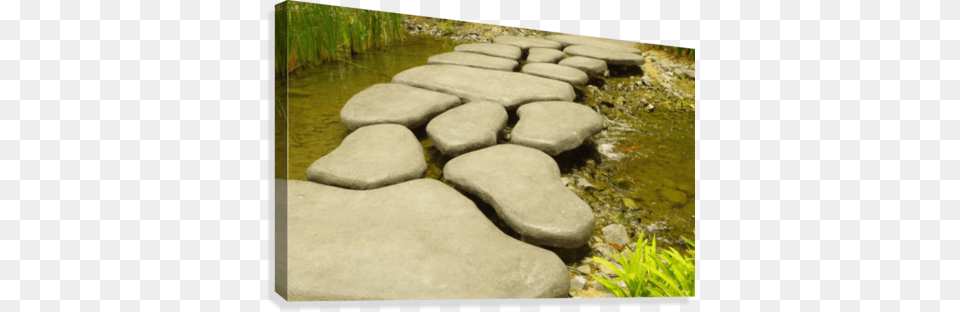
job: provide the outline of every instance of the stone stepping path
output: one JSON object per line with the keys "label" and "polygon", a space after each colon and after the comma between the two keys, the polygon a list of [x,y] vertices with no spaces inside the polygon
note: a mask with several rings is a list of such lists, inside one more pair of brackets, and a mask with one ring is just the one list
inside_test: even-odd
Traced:
{"label": "stone stepping path", "polygon": [[505,71],[511,72],[516,70],[519,65],[518,61],[503,58],[484,55],[480,54],[464,52],[449,52],[432,56],[428,60],[428,64],[441,64],[458,65],[486,69]]}
{"label": "stone stepping path", "polygon": [[508,72],[450,65],[425,65],[403,71],[393,77],[392,82],[454,95],[467,100],[463,102],[482,101],[490,101],[499,103],[510,111],[525,103],[540,101],[573,101],[576,95],[571,85],[563,82],[516,72]]}
{"label": "stone stepping path", "polygon": [[559,60],[563,59],[567,55],[563,52],[558,50],[545,48],[530,48],[529,53],[526,59],[526,63],[552,63],[556,64]]}
{"label": "stone stepping path", "polygon": [[496,145],[498,133],[505,127],[508,119],[507,111],[498,103],[486,101],[468,103],[445,112],[431,120],[425,130],[439,151],[445,155],[454,157],[467,152],[491,146]]}
{"label": "stone stepping path", "polygon": [[346,136],[339,147],[316,161],[306,170],[307,180],[323,184],[354,189],[372,189],[423,177],[427,168],[422,147],[414,134],[404,126],[393,124],[382,124],[363,127]]}
{"label": "stone stepping path", "polygon": [[400,84],[376,84],[356,94],[345,104],[340,113],[341,121],[351,130],[370,125],[388,123],[398,124],[412,129],[425,124],[432,118],[449,109],[461,104],[460,98],[456,96],[412,87]]}
{"label": "stone stepping path", "polygon": [[288,180],[287,225],[287,253],[276,258],[287,260],[286,277],[289,301],[344,300],[402,300],[541,298],[567,297],[570,282],[567,268],[558,256],[552,252],[521,242],[501,232],[468,198],[438,180],[418,179],[374,190],[360,191],[343,189],[304,181]]}
{"label": "stone stepping path", "polygon": [[446,180],[460,190],[476,195],[494,208],[499,216],[505,223],[522,236],[523,240],[535,245],[573,248],[585,245],[593,232],[595,219],[590,206],[564,186],[560,179],[559,167],[552,157],[538,150],[513,144],[501,144],[465,154],[451,160],[444,166],[443,173]]}
{"label": "stone stepping path", "polygon": [[493,43],[472,43],[468,44],[463,44],[455,47],[453,51],[460,52],[465,52],[474,53],[497,57],[505,58],[514,60],[518,60],[521,58],[522,52],[520,48],[512,45]]}
{"label": "stone stepping path", "polygon": [[567,66],[578,69],[586,73],[590,76],[603,76],[608,69],[606,62],[596,59],[579,56],[574,56],[563,59],[559,63],[559,65]]}
{"label": "stone stepping path", "polygon": [[602,130],[602,117],[592,109],[586,106],[572,102],[551,101],[531,103],[522,106],[516,111],[520,119],[512,131],[510,143],[521,145],[537,149],[553,156],[580,146],[586,139]]}
{"label": "stone stepping path", "polygon": [[532,48],[543,48],[559,50],[563,47],[559,42],[536,38],[532,38],[512,36],[502,36],[494,39],[494,43],[504,44],[516,46],[526,51]]}
{"label": "stone stepping path", "polygon": [[575,45],[585,45],[615,51],[638,54],[638,55],[642,53],[639,49],[635,48],[636,43],[624,41],[600,38],[588,37],[576,35],[564,35],[554,35],[546,36],[545,39],[555,41],[559,43],[564,47]]}
{"label": "stone stepping path", "polygon": [[521,72],[541,77],[558,80],[569,83],[574,86],[583,86],[588,82],[589,78],[586,73],[578,69],[561,65],[546,63],[531,63],[525,65],[521,70]]}
{"label": "stone stepping path", "polygon": [[567,46],[563,51],[567,54],[574,56],[580,56],[603,60],[608,64],[619,65],[644,65],[644,57],[638,54],[614,51],[590,46],[579,45]]}

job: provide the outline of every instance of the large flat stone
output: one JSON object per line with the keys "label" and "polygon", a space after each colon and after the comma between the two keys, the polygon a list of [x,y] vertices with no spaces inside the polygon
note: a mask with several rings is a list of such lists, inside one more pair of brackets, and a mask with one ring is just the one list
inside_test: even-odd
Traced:
{"label": "large flat stone", "polygon": [[422,177],[427,169],[422,147],[414,134],[404,126],[393,124],[381,124],[363,127],[346,136],[339,146],[331,152],[314,162],[306,171],[307,179],[318,183],[353,189],[372,189]]}
{"label": "large flat stone", "polygon": [[553,101],[549,102],[536,102],[523,105],[517,111],[519,120],[511,133],[511,143],[525,146],[537,149],[551,155],[557,155],[565,151],[571,150],[581,145],[586,139],[602,130],[602,119],[594,110],[584,105],[571,102]]}
{"label": "large flat stone", "polygon": [[560,180],[560,173],[557,163],[548,155],[538,150],[511,144],[502,144],[464,154],[451,160],[445,166],[443,172],[445,179],[459,189],[477,196],[493,207],[504,222],[523,237],[524,241],[538,245],[573,248],[586,244],[594,228],[594,216],[590,206],[564,186]]}
{"label": "large flat stone", "polygon": [[503,58],[465,52],[449,52],[431,56],[428,60],[428,64],[444,64],[465,66],[486,69],[505,71],[514,71],[519,65],[518,61]]}
{"label": "large flat stone", "polygon": [[560,50],[562,46],[559,42],[536,38],[532,38],[512,36],[501,36],[494,39],[494,43],[506,44],[516,46],[526,51],[527,50],[533,48],[544,48]]}
{"label": "large flat stone", "polygon": [[635,48],[636,43],[624,41],[608,39],[565,34],[555,35],[546,36],[545,39],[559,42],[564,47],[575,45],[584,45],[616,51],[638,54],[642,53],[639,49]]}
{"label": "large flat stone", "polygon": [[462,66],[444,65],[426,65],[409,69],[398,74],[393,77],[393,82],[430,90],[451,94],[458,96],[465,102],[474,101],[490,101],[499,103],[509,110],[529,102],[558,100],[563,101],[572,101],[576,96],[572,86],[563,82],[521,73],[480,69]]}
{"label": "large flat stone", "polygon": [[468,44],[463,44],[455,47],[453,51],[460,52],[465,52],[474,53],[497,57],[505,58],[515,60],[519,60],[522,54],[522,50],[517,46],[495,43],[470,43]]}
{"label": "large flat stone", "polygon": [[553,63],[555,64],[566,56],[566,54],[559,50],[544,48],[530,48],[529,53],[526,59],[526,63]]}
{"label": "large flat stone", "polygon": [[497,144],[497,134],[506,126],[508,115],[502,104],[486,101],[468,103],[445,112],[431,120],[426,128],[427,134],[441,153],[453,157],[475,150],[491,146]]}
{"label": "large flat stone", "polygon": [[563,59],[558,63],[560,65],[572,67],[580,70],[586,73],[590,76],[602,76],[607,70],[607,63],[601,60],[579,56],[574,56]]}
{"label": "large flat stone", "polygon": [[588,75],[579,69],[561,65],[546,63],[530,63],[525,65],[521,70],[521,72],[537,76],[561,81],[569,83],[575,86],[581,86],[586,84],[589,79]]}
{"label": "large flat stone", "polygon": [[287,253],[276,258],[286,260],[287,301],[337,300],[398,300],[544,298],[568,296],[569,279],[566,267],[557,255],[549,251],[523,243],[506,235],[487,219],[471,200],[437,180],[419,179],[374,190],[360,191],[337,188],[304,181],[288,181],[287,206],[278,208],[286,212],[287,232]]}
{"label": "large flat stone", "polygon": [[574,56],[580,56],[603,60],[609,64],[618,65],[644,65],[644,58],[638,54],[614,51],[590,46],[580,45],[575,45],[573,46],[569,46],[564,49],[564,53]]}
{"label": "large flat stone", "polygon": [[400,84],[376,84],[356,94],[345,104],[340,113],[341,120],[348,128],[352,130],[369,125],[387,123],[399,124],[411,128],[419,127],[437,115],[460,104],[460,97],[412,87]]}

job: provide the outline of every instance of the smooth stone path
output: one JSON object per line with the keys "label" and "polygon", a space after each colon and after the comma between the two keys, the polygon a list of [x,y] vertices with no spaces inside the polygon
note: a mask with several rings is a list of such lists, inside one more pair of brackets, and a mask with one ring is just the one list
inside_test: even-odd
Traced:
{"label": "smooth stone path", "polygon": [[643,56],[636,54],[609,50],[590,46],[578,45],[573,45],[565,48],[563,51],[567,54],[574,56],[580,56],[603,60],[609,64],[618,65],[644,65],[644,60]]}
{"label": "smooth stone path", "polygon": [[521,48],[515,46],[495,43],[470,43],[468,44],[463,44],[455,47],[453,51],[460,52],[465,52],[474,53],[497,57],[505,58],[515,60],[519,60],[522,54]]}
{"label": "smooth stone path", "polygon": [[526,60],[527,63],[553,63],[555,64],[567,55],[561,51],[553,49],[541,48],[531,48],[527,57]]}
{"label": "smooth stone path", "polygon": [[464,102],[481,101],[490,101],[499,103],[509,110],[526,103],[538,101],[573,101],[576,95],[570,84],[550,79],[514,72],[508,72],[450,65],[426,65],[409,69],[394,76],[392,82],[459,96]]}
{"label": "smooth stone path", "polygon": [[426,128],[426,132],[439,151],[445,155],[454,157],[467,152],[491,146],[496,145],[498,132],[505,127],[509,116],[503,106],[498,103],[486,101],[468,103],[445,112],[431,120]]}
{"label": "smooth stone path", "polygon": [[510,144],[502,144],[464,154],[451,160],[444,167],[443,174],[447,182],[451,183],[461,190],[476,195],[494,208],[499,216],[505,223],[522,236],[523,240],[536,245],[572,248],[582,246],[588,242],[594,228],[594,216],[591,207],[561,183],[559,167],[552,157],[540,151],[526,147]]}
{"label": "smooth stone path", "polygon": [[604,61],[586,57],[578,56],[574,56],[563,59],[558,63],[560,65],[572,67],[580,70],[586,73],[590,76],[602,76],[605,71],[607,71],[607,65]]}
{"label": "smooth stone path", "polygon": [[370,125],[388,123],[399,124],[412,129],[420,126],[439,114],[460,104],[460,97],[412,87],[400,84],[376,84],[356,94],[345,104],[340,113],[341,121],[351,130]]}
{"label": "smooth stone path", "polygon": [[372,189],[423,177],[427,167],[422,147],[414,134],[404,126],[393,124],[381,124],[363,127],[346,136],[339,146],[331,152],[314,162],[306,171],[307,179],[318,183],[353,189]]}
{"label": "smooth stone path", "polygon": [[337,188],[304,181],[289,180],[288,184],[287,223],[287,277],[288,301],[337,300],[415,300],[448,299],[552,298],[568,296],[569,282],[567,267],[555,253],[521,242],[503,233],[466,197],[440,181],[428,179],[419,179],[374,190],[360,191]]}
{"label": "smooth stone path", "polygon": [[624,41],[601,38],[590,37],[575,35],[554,35],[546,36],[545,39],[559,42],[564,47],[575,45],[584,45],[616,51],[630,53],[639,54],[643,53],[639,49],[635,48],[636,43]]}
{"label": "smooth stone path", "polygon": [[572,102],[550,101],[552,102],[536,102],[523,105],[517,111],[519,120],[512,130],[510,143],[521,145],[537,149],[554,156],[566,151],[571,150],[579,146],[588,138],[602,130],[602,119],[594,110],[584,105]]}
{"label": "smooth stone path", "polygon": [[525,65],[521,70],[521,72],[541,77],[553,79],[569,83],[574,86],[583,86],[588,82],[589,78],[586,73],[578,69],[561,65],[546,63],[531,63]]}
{"label": "smooth stone path", "polygon": [[494,43],[505,44],[516,46],[525,51],[534,48],[543,48],[559,50],[563,47],[559,42],[537,38],[533,38],[510,36],[500,36],[493,40]]}
{"label": "smooth stone path", "polygon": [[503,58],[465,52],[449,52],[431,56],[428,60],[428,64],[444,64],[465,66],[486,69],[505,71],[514,71],[519,65],[518,61]]}

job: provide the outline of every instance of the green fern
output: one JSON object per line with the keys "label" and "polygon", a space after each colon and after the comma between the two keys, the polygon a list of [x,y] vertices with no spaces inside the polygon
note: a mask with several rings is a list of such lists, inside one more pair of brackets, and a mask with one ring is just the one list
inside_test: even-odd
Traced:
{"label": "green fern", "polygon": [[[612,264],[598,257],[593,257],[593,260],[611,269],[618,277],[612,281],[602,277],[590,275],[606,289],[618,297],[670,297],[695,296],[695,245],[690,239],[682,238],[690,245],[689,256],[684,256],[674,249],[664,250],[662,255],[657,253],[656,241],[655,236],[651,241],[644,240],[642,232],[638,238],[636,250],[631,252],[628,248],[625,252],[614,255],[614,259],[620,264],[622,268],[618,268]],[[617,280],[625,283],[626,290],[616,284]]]}

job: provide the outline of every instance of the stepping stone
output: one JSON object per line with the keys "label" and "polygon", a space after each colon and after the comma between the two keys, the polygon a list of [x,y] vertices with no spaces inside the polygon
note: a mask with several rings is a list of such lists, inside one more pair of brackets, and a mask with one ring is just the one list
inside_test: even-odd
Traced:
{"label": "stepping stone", "polygon": [[323,184],[354,189],[372,189],[423,177],[427,167],[422,147],[414,134],[404,126],[393,124],[380,124],[360,128],[345,137],[340,146],[316,161],[306,170],[307,180]]}
{"label": "stepping stone", "polygon": [[502,144],[464,154],[449,161],[442,170],[446,180],[460,190],[477,196],[494,208],[501,219],[521,236],[524,241],[537,245],[570,248],[580,247],[586,244],[594,229],[594,216],[590,206],[564,186],[560,180],[559,167],[552,157],[540,151],[526,147],[510,144]]}
{"label": "stepping stone", "polygon": [[586,57],[578,56],[574,56],[563,59],[558,63],[560,65],[572,67],[580,70],[586,73],[590,76],[602,76],[607,70],[607,65],[604,61]]}
{"label": "stepping stone", "polygon": [[574,56],[580,56],[603,60],[609,64],[620,65],[644,65],[644,59],[641,55],[630,53],[614,51],[590,46],[579,45],[575,45],[564,48],[564,53]]}
{"label": "stepping stone", "polygon": [[545,39],[559,42],[564,47],[575,45],[584,45],[616,51],[630,53],[639,54],[643,53],[639,49],[635,48],[636,43],[632,42],[608,39],[564,34],[566,35],[554,35],[546,36]]}
{"label": "stepping stone", "polygon": [[279,209],[286,225],[286,237],[278,240],[278,244],[277,265],[285,270],[278,273],[278,287],[287,290],[283,293],[288,301],[408,300],[460,299],[552,298],[568,296],[570,282],[567,268],[558,256],[552,252],[521,242],[501,232],[477,207],[471,200],[440,181],[428,179],[418,179],[374,190],[358,191],[293,180],[288,181],[286,201],[278,201]]}
{"label": "stepping stone", "polygon": [[493,40],[494,43],[505,44],[516,46],[525,51],[534,48],[545,48],[558,50],[562,48],[561,44],[555,41],[536,38],[532,38],[512,36],[500,36]]}
{"label": "stepping stone", "polygon": [[530,75],[522,73],[480,69],[469,67],[449,65],[425,65],[406,70],[394,76],[392,82],[459,96],[463,102],[480,101],[490,101],[499,103],[509,110],[514,109],[522,104],[539,101],[574,101],[576,94],[570,84],[550,79]]}
{"label": "stepping stone", "polygon": [[571,150],[581,145],[586,139],[602,130],[602,119],[593,109],[581,104],[570,102],[551,101],[553,102],[540,102],[525,104],[516,111],[520,119],[511,132],[511,143],[525,146],[537,149],[554,156],[566,151]]}
{"label": "stepping stone", "polygon": [[486,101],[468,103],[445,112],[430,121],[426,128],[427,134],[441,153],[448,156],[454,157],[467,152],[491,146],[496,145],[499,131],[505,127],[509,116],[503,106],[498,103]]}
{"label": "stepping stone", "polygon": [[515,60],[519,60],[522,54],[521,49],[515,46],[496,43],[471,43],[469,44],[463,44],[455,47],[453,51],[460,52],[465,52],[474,53],[497,57],[505,58]]}
{"label": "stepping stone", "polygon": [[563,59],[566,55],[561,51],[553,49],[541,48],[532,48],[529,50],[529,54],[526,59],[526,63],[552,63],[556,64],[559,60]]}
{"label": "stepping stone", "polygon": [[505,71],[512,72],[520,65],[517,61],[503,58],[484,55],[474,53],[460,52],[449,52],[432,56],[428,60],[428,64],[444,64],[465,66],[486,69]]}
{"label": "stepping stone", "polygon": [[524,66],[521,70],[521,72],[533,75],[557,80],[569,83],[575,86],[580,86],[584,85],[588,82],[589,78],[586,73],[578,69],[561,65],[546,63],[531,63]]}
{"label": "stepping stone", "polygon": [[340,113],[341,121],[351,130],[370,125],[377,124],[390,123],[402,125],[412,129],[427,123],[430,119],[449,109],[461,104],[459,97],[447,94],[412,87],[400,84],[376,84],[356,94],[345,104]]}

